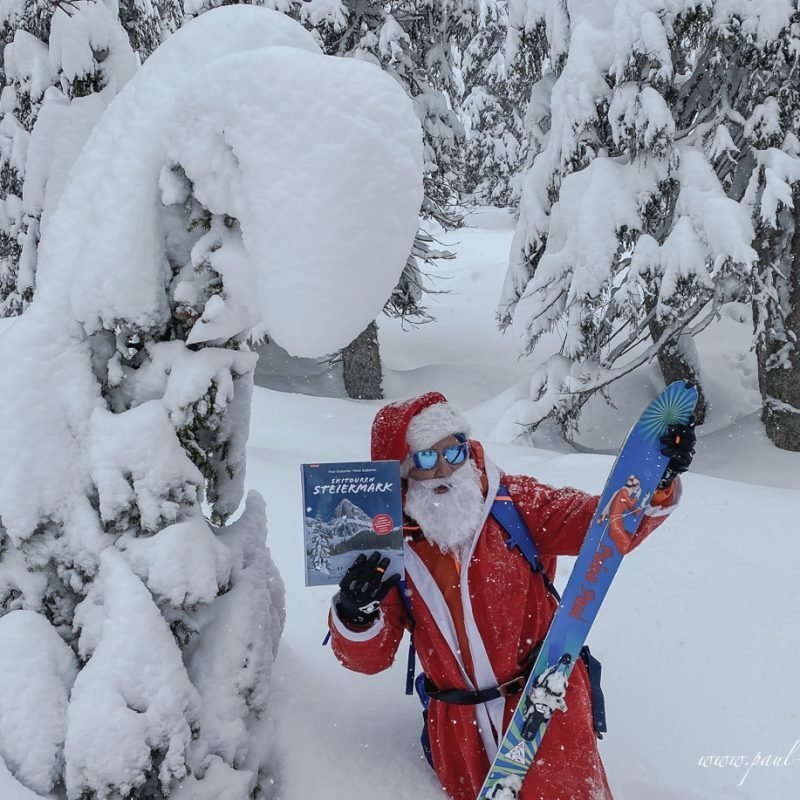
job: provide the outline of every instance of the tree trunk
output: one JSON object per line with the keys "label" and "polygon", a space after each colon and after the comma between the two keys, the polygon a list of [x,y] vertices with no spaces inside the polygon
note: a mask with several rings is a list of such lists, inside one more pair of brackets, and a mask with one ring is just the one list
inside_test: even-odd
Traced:
{"label": "tree trunk", "polygon": [[348,396],[355,399],[383,399],[383,394],[381,385],[382,377],[379,348],[377,323],[373,320],[361,334],[342,351],[342,356],[344,371],[344,383]]}
{"label": "tree trunk", "polygon": [[[698,425],[705,421],[707,406],[700,378],[699,359],[694,342],[690,336],[684,335],[668,341],[658,353],[657,360],[664,380],[667,385],[675,381],[681,380],[690,381],[698,387],[698,401],[693,415]],[[663,333],[664,327],[655,319],[650,322],[649,328],[653,341],[657,341]]]}
{"label": "tree trunk", "polygon": [[[760,237],[757,246],[759,254],[758,279],[762,303],[754,302],[754,316],[758,332],[756,344],[759,385],[762,397],[762,417],[769,439],[778,447],[792,451],[800,451],[800,185],[794,189],[794,211],[787,209],[779,216],[777,229],[773,236]],[[791,231],[787,242],[782,231]]]}
{"label": "tree trunk", "polygon": [[[698,388],[698,398],[694,413],[694,418],[698,425],[705,421],[707,405],[701,381],[700,361],[695,344],[690,335],[679,335],[669,340],[658,352],[657,357],[659,368],[666,385],[681,380],[692,382]],[[678,197],[677,185],[664,194],[665,206],[661,215],[655,220],[653,228],[647,231],[663,246],[675,222],[675,210]],[[662,336],[666,327],[658,319],[656,314],[657,298],[651,295],[645,295],[644,302],[646,311],[652,315],[648,325],[651,338],[655,344]]]}

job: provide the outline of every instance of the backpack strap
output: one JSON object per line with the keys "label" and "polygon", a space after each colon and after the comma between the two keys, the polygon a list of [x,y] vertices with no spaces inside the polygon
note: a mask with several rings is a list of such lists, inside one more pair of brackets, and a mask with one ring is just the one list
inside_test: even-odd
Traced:
{"label": "backpack strap", "polygon": [[601,675],[602,667],[600,661],[593,656],[587,644],[580,650],[580,657],[583,661],[589,678],[594,731],[598,739],[602,739],[607,730],[605,707],[605,700],[601,685]]}
{"label": "backpack strap", "polygon": [[398,589],[408,617],[410,625],[410,636],[407,660],[406,683],[405,695],[411,695],[414,693],[416,665],[416,655],[414,639],[414,619],[412,614],[410,602],[407,591],[405,577],[398,584]]}
{"label": "backpack strap", "polygon": [[[560,605],[561,598],[545,571],[538,556],[538,550],[519,512],[505,487],[501,483],[490,513],[509,536],[506,543],[510,550],[517,546],[534,571],[539,573],[546,588]],[[593,725],[596,736],[602,740],[602,734],[607,731],[604,696],[600,685],[601,673],[601,664],[590,652],[589,647],[585,645],[580,652],[580,656],[586,666],[590,684]]]}
{"label": "backpack strap", "polygon": [[506,544],[509,549],[517,547],[535,572],[539,573],[548,592],[560,603],[561,597],[543,567],[538,555],[538,550],[519,511],[516,507],[506,488],[501,483],[491,509],[491,514],[508,535]]}

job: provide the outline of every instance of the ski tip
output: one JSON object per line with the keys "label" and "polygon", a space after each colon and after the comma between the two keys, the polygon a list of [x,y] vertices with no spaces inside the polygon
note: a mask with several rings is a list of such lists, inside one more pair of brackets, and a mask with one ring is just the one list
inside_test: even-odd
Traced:
{"label": "ski tip", "polygon": [[684,381],[686,389],[691,389],[695,388],[696,384],[692,381],[688,380]]}

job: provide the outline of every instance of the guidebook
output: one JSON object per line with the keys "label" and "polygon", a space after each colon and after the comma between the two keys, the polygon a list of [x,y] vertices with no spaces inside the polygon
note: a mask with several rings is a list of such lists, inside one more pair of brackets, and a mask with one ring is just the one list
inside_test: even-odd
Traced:
{"label": "guidebook", "polygon": [[403,573],[402,550],[403,541],[400,466],[398,461],[368,461],[302,465],[306,586],[336,585],[360,553],[368,555],[377,550],[391,560],[386,574]]}

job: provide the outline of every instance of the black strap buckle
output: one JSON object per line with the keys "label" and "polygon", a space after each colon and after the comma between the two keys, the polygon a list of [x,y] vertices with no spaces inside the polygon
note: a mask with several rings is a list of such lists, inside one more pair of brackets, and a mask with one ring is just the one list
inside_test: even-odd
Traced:
{"label": "black strap buckle", "polygon": [[523,691],[527,679],[527,675],[521,675],[498,686],[497,689],[501,697],[506,697],[518,694]]}

